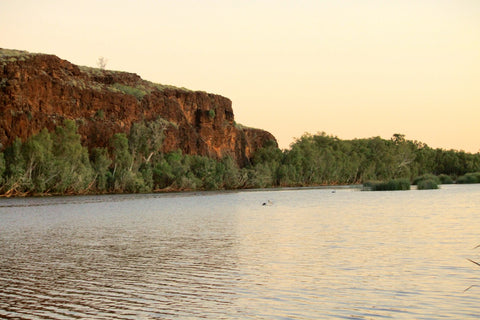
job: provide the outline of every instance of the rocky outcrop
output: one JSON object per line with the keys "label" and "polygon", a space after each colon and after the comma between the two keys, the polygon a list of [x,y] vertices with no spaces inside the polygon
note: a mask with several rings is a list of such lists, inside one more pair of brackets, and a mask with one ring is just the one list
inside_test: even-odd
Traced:
{"label": "rocky outcrop", "polygon": [[219,158],[229,154],[241,165],[245,164],[255,151],[270,140],[276,140],[271,134],[263,130],[244,127],[235,123],[232,103],[229,99],[219,95],[156,84],[143,80],[136,74],[81,67],[53,55],[37,54],[14,50],[0,49],[0,142],[4,147],[10,144],[16,136],[23,140],[45,128],[52,130],[66,118],[76,120],[84,144],[90,148],[107,146],[109,140],[115,133],[128,132],[132,124],[139,121],[151,121],[163,118],[165,125],[165,139],[162,151],[167,152],[179,149],[186,154],[196,154]]}

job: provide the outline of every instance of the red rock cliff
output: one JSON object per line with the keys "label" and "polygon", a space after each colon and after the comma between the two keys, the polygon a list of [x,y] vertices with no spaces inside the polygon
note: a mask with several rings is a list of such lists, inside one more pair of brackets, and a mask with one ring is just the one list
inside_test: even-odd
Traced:
{"label": "red rock cliff", "polygon": [[116,133],[128,131],[133,123],[140,121],[152,121],[160,117],[166,120],[165,139],[162,151],[167,152],[179,149],[188,154],[196,154],[219,158],[230,154],[240,165],[244,165],[256,150],[264,145],[267,141],[276,139],[270,133],[263,130],[243,127],[235,124],[231,101],[219,95],[156,84],[143,80],[136,74],[103,70],[77,66],[53,55],[35,54],[14,50],[0,49],[0,142],[4,147],[10,144],[16,136],[23,140],[45,128],[52,130],[66,118],[76,120],[84,144],[90,147],[106,147],[111,136]]}

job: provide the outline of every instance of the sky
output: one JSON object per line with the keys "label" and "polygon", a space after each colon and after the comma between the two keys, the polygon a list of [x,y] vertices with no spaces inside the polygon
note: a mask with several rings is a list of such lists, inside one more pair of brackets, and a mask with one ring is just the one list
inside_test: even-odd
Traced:
{"label": "sky", "polygon": [[76,1],[64,0],[0,0],[0,47],[54,54],[75,64],[95,67],[100,56],[108,59],[107,69],[133,72],[150,81],[219,94],[232,99],[236,123],[267,130],[276,137],[281,148],[286,148],[305,133],[325,132],[341,139],[367,138],[377,136],[388,139],[395,133],[405,134],[407,139],[421,141],[434,148],[453,149],[476,153],[480,151],[480,0],[300,0],[292,1],[276,0],[242,1],[226,0],[131,0]]}

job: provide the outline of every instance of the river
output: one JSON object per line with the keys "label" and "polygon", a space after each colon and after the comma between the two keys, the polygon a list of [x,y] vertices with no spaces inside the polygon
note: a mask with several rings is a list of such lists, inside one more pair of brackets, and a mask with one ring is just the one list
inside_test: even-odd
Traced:
{"label": "river", "polygon": [[444,185],[438,190],[420,190],[385,192],[363,192],[356,189],[314,189],[136,195],[124,195],[5,199],[0,200],[0,318],[11,319],[359,319],[478,319],[480,315],[480,268],[466,259],[480,260],[480,228],[480,185]]}

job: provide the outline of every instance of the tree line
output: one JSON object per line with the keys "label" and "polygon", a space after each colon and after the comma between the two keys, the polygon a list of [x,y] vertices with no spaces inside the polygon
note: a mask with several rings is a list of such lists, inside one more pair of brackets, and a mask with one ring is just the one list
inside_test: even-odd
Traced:
{"label": "tree line", "polygon": [[324,133],[319,133],[315,135],[305,134],[294,142],[289,149],[282,151],[272,144],[258,151],[253,158],[253,165],[258,171],[266,173],[270,178],[269,184],[276,186],[301,186],[322,185],[357,184],[369,181],[386,181],[394,179],[407,179],[412,182],[415,178],[426,174],[445,175],[455,179],[468,173],[480,171],[480,153],[473,154],[454,150],[433,149],[421,142],[406,140],[403,134],[395,134],[389,140],[378,137],[364,139],[342,140]]}
{"label": "tree line", "polygon": [[110,140],[109,147],[88,149],[83,146],[74,121],[66,120],[52,132],[45,129],[24,141],[17,139],[0,153],[0,193],[5,196],[18,195],[51,194],[116,193],[133,193],[172,190],[206,190],[300,186],[351,184],[402,178],[413,181],[415,177],[427,174],[448,175],[455,179],[468,173],[480,171],[480,155],[451,150],[433,149],[420,142],[406,140],[404,135],[396,134],[389,140],[378,137],[365,139],[343,140],[321,133],[315,135],[305,134],[294,142],[289,149],[280,150],[272,140],[256,152],[248,165],[241,169],[231,156],[226,156],[219,160],[197,155],[186,155],[178,151],[167,153],[160,152],[167,122],[160,118],[155,121],[134,123],[128,134],[122,133],[115,134]]}

